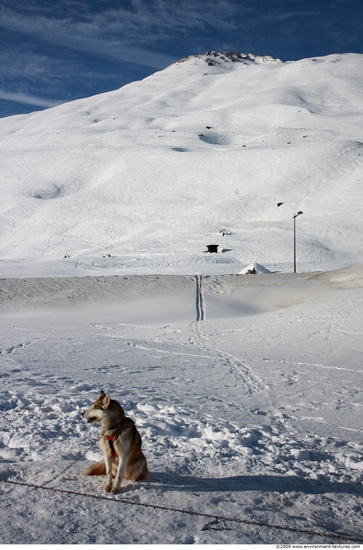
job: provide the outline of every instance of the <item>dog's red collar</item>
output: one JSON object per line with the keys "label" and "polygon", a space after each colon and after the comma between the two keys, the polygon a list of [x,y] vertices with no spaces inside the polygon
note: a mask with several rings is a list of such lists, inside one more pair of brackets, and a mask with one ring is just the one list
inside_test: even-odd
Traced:
{"label": "dog's red collar", "polygon": [[111,455],[112,457],[116,457],[117,455],[116,451],[115,451],[113,443],[117,436],[119,430],[118,430],[112,435],[106,435],[107,440],[108,439],[111,450]]}

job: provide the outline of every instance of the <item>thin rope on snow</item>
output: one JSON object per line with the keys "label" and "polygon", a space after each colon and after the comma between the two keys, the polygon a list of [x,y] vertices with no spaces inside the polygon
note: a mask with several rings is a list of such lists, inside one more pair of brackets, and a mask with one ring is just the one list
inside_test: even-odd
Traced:
{"label": "thin rope on snow", "polygon": [[30,483],[12,480],[0,480],[0,482],[10,484],[16,486],[21,486],[29,488],[38,489],[87,498],[106,501],[110,503],[118,503],[155,509],[164,511],[180,513],[194,516],[207,518],[213,520],[217,520],[267,528],[281,530],[322,537],[325,537],[354,542],[362,544],[363,540],[346,535],[347,536],[331,533],[327,533],[285,526],[276,525],[265,522],[237,518],[233,518],[200,512],[193,511],[159,505],[148,503],[138,502],[126,499],[118,498],[111,498],[106,496],[94,495],[71,490],[43,486]]}

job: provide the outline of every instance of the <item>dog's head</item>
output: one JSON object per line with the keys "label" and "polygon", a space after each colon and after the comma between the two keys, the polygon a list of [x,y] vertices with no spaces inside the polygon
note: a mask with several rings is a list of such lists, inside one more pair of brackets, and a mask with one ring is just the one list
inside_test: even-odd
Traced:
{"label": "dog's head", "polygon": [[88,423],[97,421],[100,422],[107,416],[109,415],[112,403],[116,403],[111,400],[109,393],[106,396],[105,391],[101,390],[100,395],[97,401],[88,409],[81,414],[86,419]]}

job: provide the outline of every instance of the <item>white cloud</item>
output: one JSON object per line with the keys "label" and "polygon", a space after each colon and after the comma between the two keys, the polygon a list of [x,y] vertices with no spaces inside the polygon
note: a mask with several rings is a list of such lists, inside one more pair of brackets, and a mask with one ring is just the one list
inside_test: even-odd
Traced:
{"label": "white cloud", "polygon": [[16,13],[10,9],[4,9],[0,23],[6,30],[16,32],[36,38],[38,42],[48,43],[80,52],[122,61],[128,61],[155,68],[161,68],[173,61],[171,56],[151,50],[148,46],[148,32],[150,39],[149,47],[152,43],[152,29],[144,28],[142,24],[130,24],[130,20],[125,16],[125,10],[109,10],[96,15],[89,15],[80,21],[76,19],[57,19],[44,13],[32,14]]}
{"label": "white cloud", "polygon": [[37,97],[26,94],[20,93],[11,93],[5,92],[0,90],[0,100],[10,101],[29,105],[38,106],[43,108],[47,108],[57,106],[63,102],[59,100],[54,100]]}
{"label": "white cloud", "polygon": [[322,15],[322,13],[319,9],[314,11],[284,11],[272,13],[272,12],[262,15],[262,18],[266,20],[286,21],[292,19],[298,20],[302,17],[318,17]]}
{"label": "white cloud", "polygon": [[[234,28],[236,24],[233,16],[239,7],[227,0],[210,0],[207,4],[203,1],[175,0],[132,0],[132,10],[122,6],[112,7],[95,13],[90,10],[88,2],[72,2],[72,11],[63,9],[66,16],[62,18],[56,17],[57,10],[51,11],[38,7],[37,11],[29,9],[16,10],[9,7],[3,9],[0,24],[7,30],[34,37],[38,40],[81,52],[117,60],[132,62],[158,69],[163,68],[175,60],[172,56],[158,51],[157,47],[158,43],[184,37],[190,32],[207,30],[212,28],[228,30]],[[243,14],[247,15],[248,7]]]}

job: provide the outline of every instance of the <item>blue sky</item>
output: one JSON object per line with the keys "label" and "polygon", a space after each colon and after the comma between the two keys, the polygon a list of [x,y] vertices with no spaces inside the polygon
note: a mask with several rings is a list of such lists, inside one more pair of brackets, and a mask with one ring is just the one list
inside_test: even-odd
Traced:
{"label": "blue sky", "polygon": [[290,60],[348,52],[363,53],[363,0],[85,0],[0,0],[0,117],[29,112],[53,106],[57,104],[119,88],[129,82],[141,79],[188,55],[203,53],[211,49],[224,51],[228,50],[274,56],[284,60]]}

